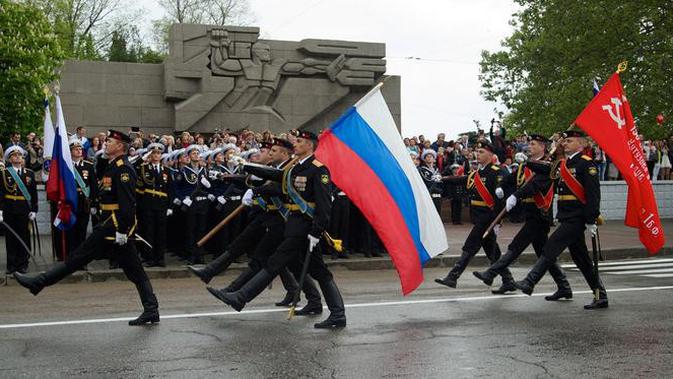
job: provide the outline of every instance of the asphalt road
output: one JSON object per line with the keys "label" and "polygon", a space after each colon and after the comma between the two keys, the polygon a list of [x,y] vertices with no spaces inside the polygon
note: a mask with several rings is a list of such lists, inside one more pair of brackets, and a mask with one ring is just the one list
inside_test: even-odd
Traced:
{"label": "asphalt road", "polygon": [[[401,297],[395,271],[359,271],[337,270],[335,274],[347,304],[348,327],[339,331],[314,330],[311,324],[322,318],[297,318],[287,322],[285,310],[272,306],[284,294],[278,281],[241,313],[233,312],[208,294],[198,279],[161,279],[153,282],[161,304],[162,323],[149,327],[128,327],[125,321],[139,313],[140,306],[132,284],[124,281],[80,284],[63,284],[48,288],[36,298],[18,286],[0,287],[0,377],[342,377],[347,378],[412,377],[416,378],[479,377],[671,377],[673,373],[673,277],[666,270],[673,266],[673,259],[609,265],[603,275],[610,297],[610,309],[586,312],[581,306],[592,298],[578,271],[567,270],[576,295],[572,301],[549,303],[542,296],[553,291],[553,283],[545,276],[532,298],[524,295],[494,296],[470,272],[480,267],[469,267],[456,290],[434,285],[433,278],[445,275],[444,268],[425,269],[426,283],[411,296]],[[514,268],[514,278],[522,278],[526,268]],[[217,284],[224,284],[232,277],[217,278]]]}

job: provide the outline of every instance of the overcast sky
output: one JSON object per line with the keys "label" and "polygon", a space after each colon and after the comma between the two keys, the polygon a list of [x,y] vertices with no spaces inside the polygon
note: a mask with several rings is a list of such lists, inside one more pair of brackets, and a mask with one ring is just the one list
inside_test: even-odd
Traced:
{"label": "overcast sky", "polygon": [[[343,0],[339,1],[315,0],[249,0],[256,21],[252,25],[260,27],[262,39],[298,40],[309,38],[338,39],[360,41],[384,42],[387,50],[387,73],[402,76],[402,133],[406,136],[422,134],[434,138],[438,132],[447,132],[447,139],[452,139],[460,132],[474,130],[473,118],[480,120],[482,125],[487,125],[494,114],[493,110],[496,104],[487,102],[479,95],[480,85],[478,78],[480,53],[483,49],[498,50],[502,39],[511,33],[512,27],[507,23],[518,7],[509,0],[419,0],[415,1],[383,0]],[[154,18],[160,18],[163,13],[156,0],[140,0],[139,4],[146,9],[146,26]],[[412,57],[421,59],[406,59]]]}

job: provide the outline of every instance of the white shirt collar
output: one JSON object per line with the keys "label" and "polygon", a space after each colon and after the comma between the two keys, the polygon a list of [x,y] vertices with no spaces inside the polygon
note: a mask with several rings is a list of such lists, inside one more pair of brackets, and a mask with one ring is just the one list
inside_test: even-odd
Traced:
{"label": "white shirt collar", "polygon": [[307,160],[313,156],[313,154],[311,154],[306,157],[298,161],[299,164],[302,164]]}
{"label": "white shirt collar", "polygon": [[578,154],[582,152],[580,151],[578,151],[572,154],[567,157],[567,160],[571,160],[573,158]]}

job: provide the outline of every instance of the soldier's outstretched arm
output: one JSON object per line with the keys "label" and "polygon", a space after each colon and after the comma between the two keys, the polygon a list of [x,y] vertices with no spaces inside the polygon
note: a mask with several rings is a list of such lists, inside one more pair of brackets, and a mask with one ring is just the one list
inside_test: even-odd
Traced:
{"label": "soldier's outstretched arm", "polygon": [[281,182],[283,177],[283,170],[278,169],[263,165],[256,164],[252,163],[245,163],[243,166],[243,170],[249,174],[257,176],[261,178],[278,182]]}

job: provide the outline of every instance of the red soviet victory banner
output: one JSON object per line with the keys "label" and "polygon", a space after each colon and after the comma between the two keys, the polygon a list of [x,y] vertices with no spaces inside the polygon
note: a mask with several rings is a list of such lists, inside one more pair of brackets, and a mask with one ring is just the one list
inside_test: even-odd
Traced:
{"label": "red soviet victory banner", "polygon": [[623,176],[628,185],[628,189],[625,225],[639,229],[639,239],[651,254],[655,254],[663,247],[665,239],[663,230],[659,216],[657,205],[641,145],[628,101],[625,95],[619,76],[619,72],[615,72],[599,92],[576,119],[574,123],[590,135],[593,139],[610,157]]}

